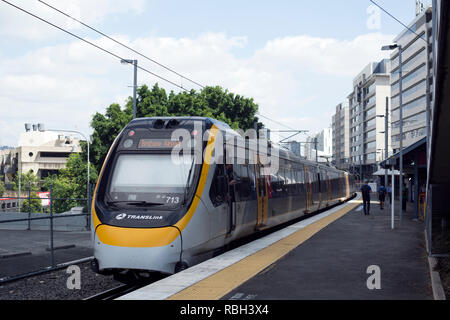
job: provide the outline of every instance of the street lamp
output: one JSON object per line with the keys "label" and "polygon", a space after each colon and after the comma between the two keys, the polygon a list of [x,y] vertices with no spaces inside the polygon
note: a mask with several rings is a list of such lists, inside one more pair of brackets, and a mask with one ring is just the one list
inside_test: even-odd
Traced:
{"label": "street lamp", "polygon": [[133,95],[133,119],[137,118],[136,117],[136,98],[137,80],[137,66],[138,62],[137,60],[123,59],[121,60],[121,64],[133,64],[134,68],[134,76]]}
{"label": "street lamp", "polygon": [[[388,157],[388,146],[389,142],[388,137],[388,128],[389,124],[388,119],[389,97],[386,97],[385,114],[386,115],[376,115],[378,116],[376,117],[385,118],[385,131],[379,133],[384,133],[385,135],[385,159],[389,158]],[[387,168],[385,168],[385,187],[387,188],[388,183]]]}
{"label": "street lamp", "polygon": [[[400,141],[399,152],[400,170],[399,193],[400,206],[399,221],[399,226],[403,225],[402,224],[402,213],[403,207],[402,209],[403,197],[403,125],[402,94],[402,46],[398,44],[391,45],[383,46],[381,50],[385,50],[389,51],[391,50],[398,49],[399,53],[399,107],[400,135],[399,133]],[[392,204],[394,207],[394,200]]]}
{"label": "street lamp", "polygon": [[89,141],[86,136],[82,133],[78,131],[72,130],[61,130],[49,129],[45,129],[43,124],[39,124],[37,129],[41,132],[46,132],[44,131],[53,132],[64,132],[75,133],[80,135],[86,140],[87,148],[87,208],[88,214],[90,211],[90,190],[89,186],[90,178],[90,156]]}

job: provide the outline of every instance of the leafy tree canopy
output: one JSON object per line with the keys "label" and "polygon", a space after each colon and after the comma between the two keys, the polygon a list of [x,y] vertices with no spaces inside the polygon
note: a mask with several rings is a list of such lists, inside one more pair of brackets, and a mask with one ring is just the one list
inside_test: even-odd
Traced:
{"label": "leafy tree canopy", "polygon": [[0,177],[0,198],[3,195],[6,190],[5,185],[3,181],[3,177],[1,175]]}
{"label": "leafy tree canopy", "polygon": [[[194,90],[187,92],[182,92],[175,94],[172,90],[168,96],[164,89],[155,84],[151,90],[145,85],[138,88],[136,102],[137,106],[136,117],[169,116],[195,116],[210,117],[227,123],[234,129],[240,129],[247,130],[254,127],[254,123],[259,121],[256,115],[258,106],[253,99],[234,94],[218,86],[214,87],[207,87],[198,92]],[[92,118],[91,125],[94,130],[90,149],[91,153],[91,160],[99,172],[110,147],[121,130],[132,120],[133,108],[133,99],[129,97],[123,110],[118,104],[112,104],[106,108],[105,114],[97,113]],[[262,124],[258,122],[258,128],[262,128]]]}
{"label": "leafy tree canopy", "polygon": [[[60,170],[58,175],[53,175],[46,178],[44,184],[44,188],[48,190],[52,190],[52,198],[61,199],[83,199],[87,197],[87,163],[83,161],[81,154],[71,154],[66,163],[66,168]],[[54,200],[52,205],[55,213],[59,213],[68,211],[72,208],[78,206],[86,207],[86,201],[80,200]],[[98,178],[98,175],[94,165],[91,162],[90,169],[90,175],[89,179],[91,184],[95,184]]]}
{"label": "leafy tree canopy", "polygon": [[[35,174],[30,170],[29,172],[20,174],[20,183],[21,191],[29,191],[31,187],[31,191],[39,191],[40,189],[39,180]],[[17,172],[14,176],[12,183],[12,188],[15,192],[19,190],[19,175]]]}
{"label": "leafy tree canopy", "polygon": [[42,212],[42,208],[41,201],[38,197],[36,192],[32,192],[34,193],[31,193],[31,199],[26,199],[22,202],[21,211],[22,212],[40,213]]}

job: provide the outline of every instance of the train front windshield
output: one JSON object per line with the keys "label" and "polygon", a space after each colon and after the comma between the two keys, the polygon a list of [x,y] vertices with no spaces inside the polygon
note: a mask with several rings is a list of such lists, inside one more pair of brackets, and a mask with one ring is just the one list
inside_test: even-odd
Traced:
{"label": "train front windshield", "polygon": [[122,154],[117,158],[108,190],[108,194],[109,202],[129,204],[138,203],[153,205],[162,205],[175,206],[181,204],[188,193],[193,181],[195,163],[195,157],[190,155],[181,156],[177,159],[173,159],[170,154]]}

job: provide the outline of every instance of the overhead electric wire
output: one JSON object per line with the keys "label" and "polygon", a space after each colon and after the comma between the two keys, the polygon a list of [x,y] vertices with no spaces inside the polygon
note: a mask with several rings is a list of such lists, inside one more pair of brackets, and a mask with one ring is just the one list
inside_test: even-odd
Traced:
{"label": "overhead electric wire", "polygon": [[295,129],[289,126],[275,120],[269,118],[265,116],[258,112],[257,115],[262,117],[279,125],[292,130],[298,130],[296,129]]}
{"label": "overhead electric wire", "polygon": [[[185,79],[201,87],[202,89],[206,87],[193,80],[186,77],[164,65],[152,59],[132,48],[109,36],[103,32],[77,19],[57,8],[41,0],[37,0],[40,2],[50,8],[71,19],[92,30],[107,38],[116,43],[124,47],[156,64],[164,68],[169,71],[170,71],[184,79]],[[262,117],[290,129],[295,130],[286,125],[280,123],[260,114],[258,114]]]}
{"label": "overhead electric wire", "polygon": [[426,42],[427,41],[419,36],[421,35],[418,34],[413,30],[397,18],[374,1],[372,0],[368,0],[371,2],[387,14],[392,18],[402,25],[404,27],[419,37],[424,41]]}
{"label": "overhead electric wire", "polygon": [[197,85],[202,88],[206,88],[203,85],[185,76],[166,66],[147,56],[130,47],[115,39],[101,31],[73,17],[59,9],[41,0],[37,0],[40,2],[50,8],[71,19],[92,30],[120,45],[146,59],[171,72],[177,75],[183,79],[185,79]]}
{"label": "overhead electric wire", "polygon": [[[121,60],[125,60],[125,59],[114,53],[95,44],[75,34],[44,19],[24,9],[5,0],[0,0],[19,10],[25,13],[60,30],[78,39],[95,47],[100,50],[113,56]],[[173,82],[146,69],[140,66],[136,67],[154,76],[175,86],[185,91],[189,91],[188,90],[181,86]]]}
{"label": "overhead electric wire", "polygon": [[[84,42],[114,57],[121,60],[127,60],[122,57],[118,55],[75,34],[55,24],[28,11],[23,8],[11,3],[6,0],[0,0],[5,3],[35,18]],[[200,87],[205,88],[205,87],[167,67],[161,64],[131,48],[125,45],[110,37],[98,30],[89,26],[86,24],[74,18],[52,6],[44,2],[45,1],[37,0],[40,2],[83,25],[117,43],[136,53],[149,60],[159,65],[185,79],[200,86]],[[172,81],[165,78],[138,65],[137,68],[173,85],[185,91],[189,91],[185,88],[177,84]],[[293,130],[297,130],[289,126],[265,116],[258,112],[257,115],[284,127]]]}

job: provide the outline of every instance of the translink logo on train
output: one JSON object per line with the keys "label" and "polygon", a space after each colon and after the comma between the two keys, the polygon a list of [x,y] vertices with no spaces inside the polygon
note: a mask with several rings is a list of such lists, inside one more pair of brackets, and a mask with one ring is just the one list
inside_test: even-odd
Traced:
{"label": "translink logo on train", "polygon": [[115,218],[118,220],[126,219],[145,220],[162,220],[163,218],[162,216],[144,215],[135,215],[123,213],[122,214],[118,214]]}

